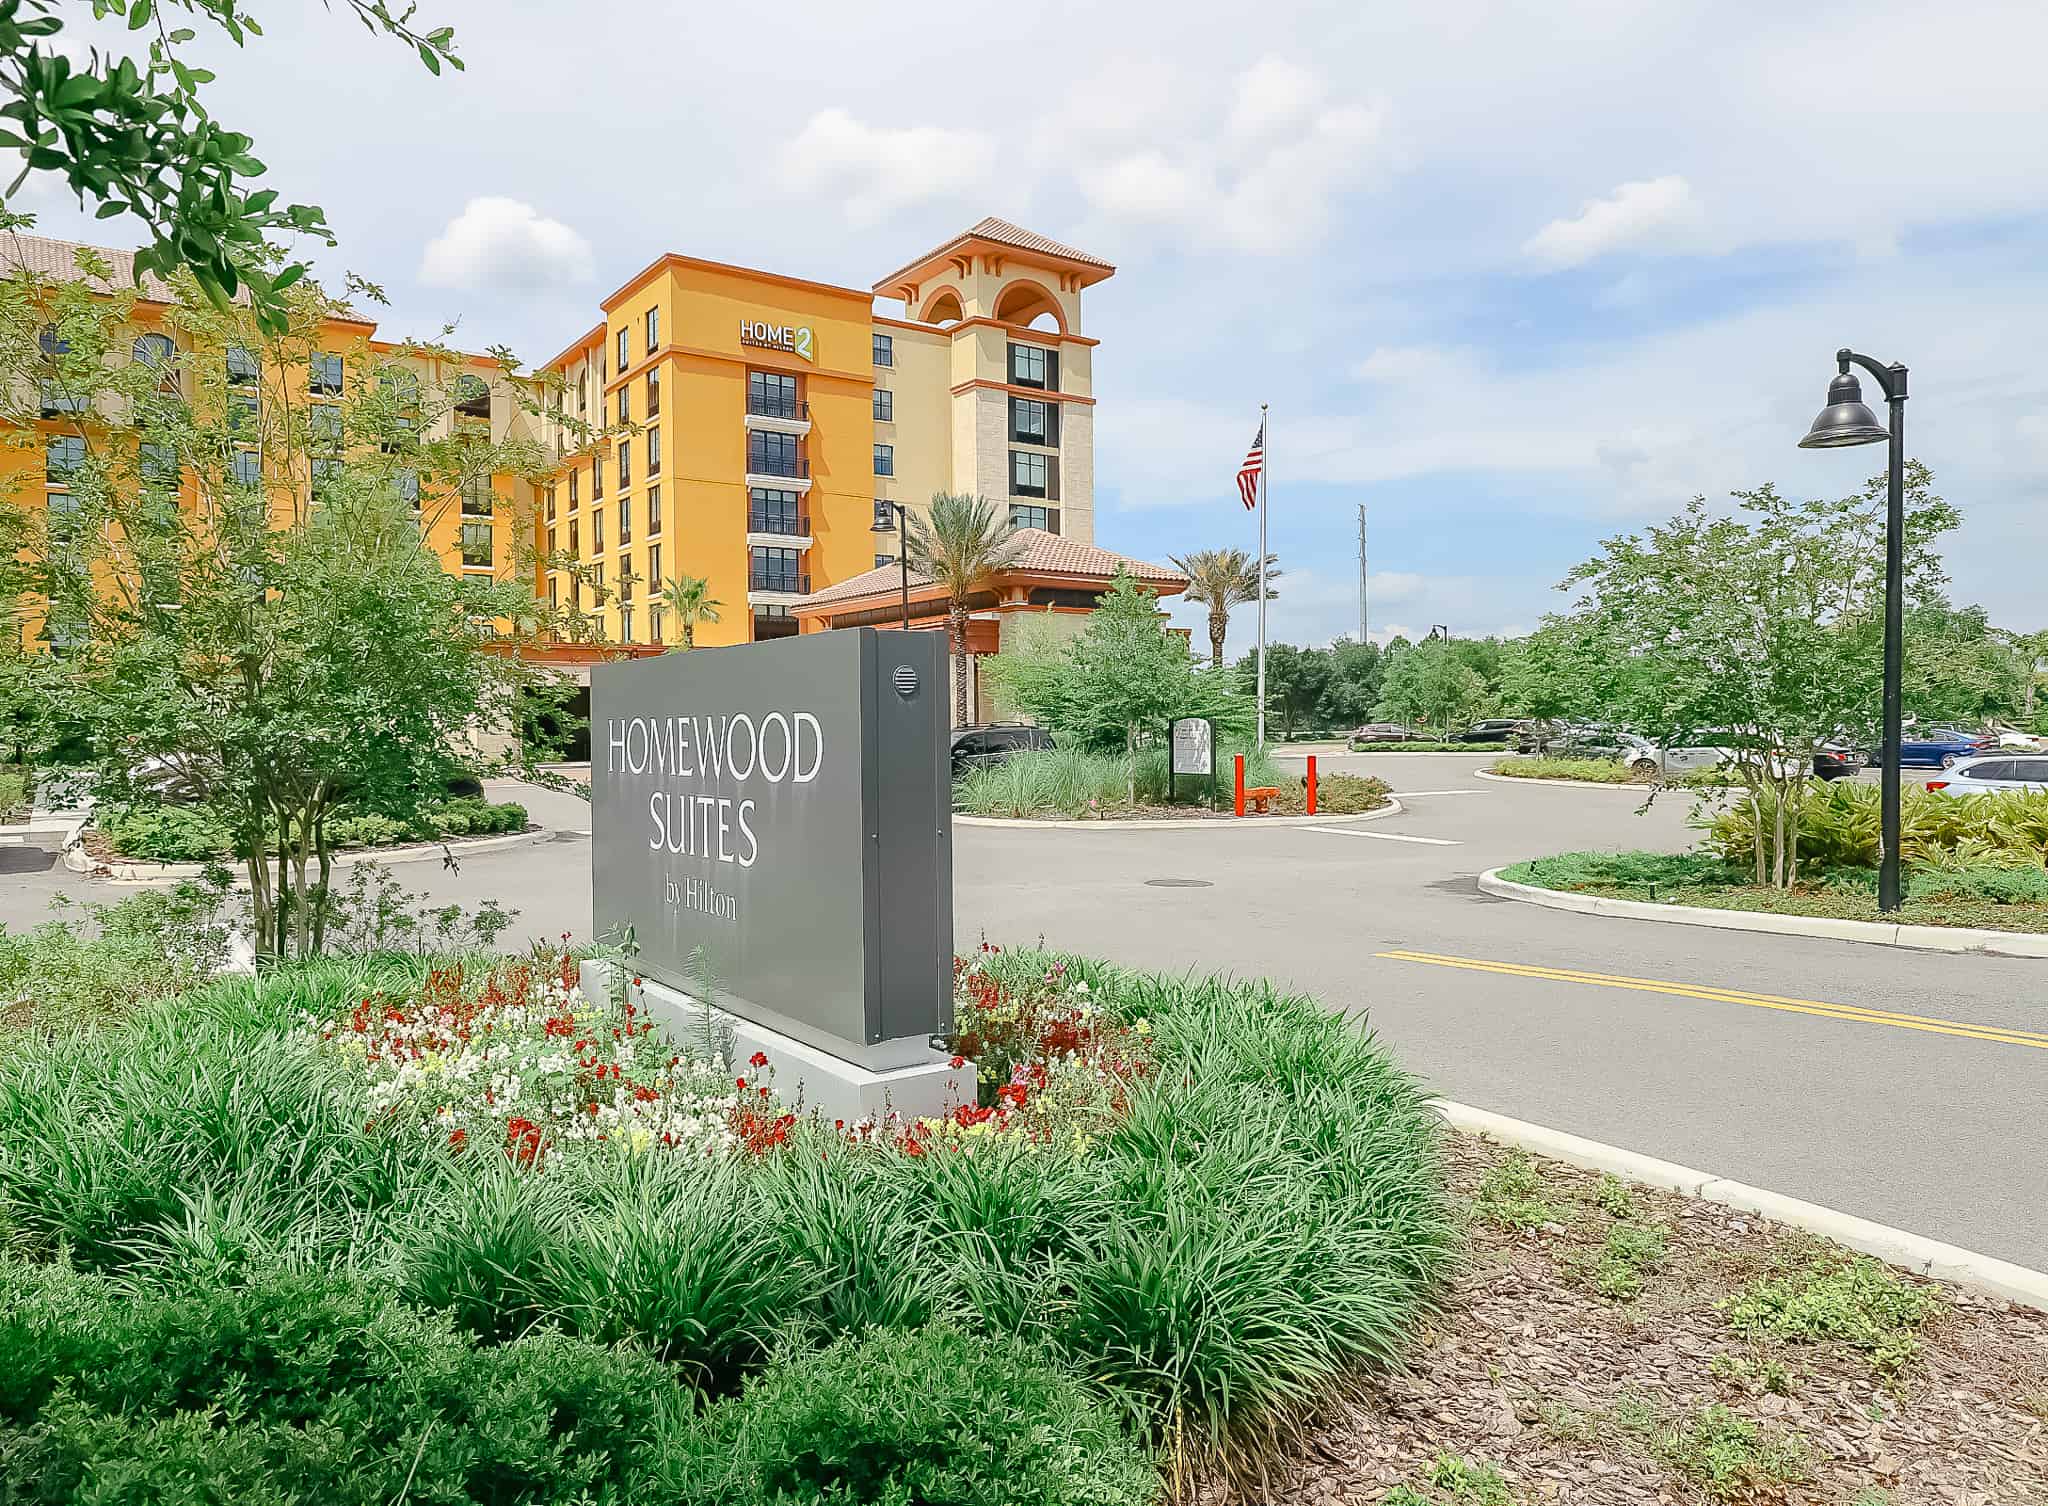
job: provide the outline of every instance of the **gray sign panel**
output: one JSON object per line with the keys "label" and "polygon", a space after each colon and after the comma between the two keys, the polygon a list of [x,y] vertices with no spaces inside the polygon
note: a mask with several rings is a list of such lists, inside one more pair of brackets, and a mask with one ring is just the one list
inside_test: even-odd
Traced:
{"label": "gray sign panel", "polygon": [[952,932],[950,801],[943,634],[863,628],[597,666],[592,673],[592,862],[596,929],[631,926],[643,973],[689,991],[713,976],[719,1006],[837,1054],[859,1056],[866,1045],[941,1032],[950,1027]]}

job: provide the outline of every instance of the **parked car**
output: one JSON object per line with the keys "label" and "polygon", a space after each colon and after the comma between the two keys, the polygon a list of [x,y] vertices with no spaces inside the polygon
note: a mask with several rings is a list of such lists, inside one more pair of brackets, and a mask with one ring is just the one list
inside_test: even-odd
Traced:
{"label": "parked car", "polygon": [[2048,792],[2048,756],[2017,756],[1998,754],[1960,759],[1943,771],[1940,777],[1926,781],[1928,791],[1957,795],[2013,791]]}
{"label": "parked car", "polygon": [[1845,745],[1829,744],[1816,749],[1813,760],[1813,774],[1824,781],[1854,777],[1858,770],[1864,766],[1865,758],[1860,750]]}
{"label": "parked car", "polygon": [[[1995,738],[1949,728],[1913,729],[1902,739],[1900,757],[1901,766],[1946,767],[1958,760],[1994,750],[1998,746]],[[1874,764],[1880,760],[1880,751],[1873,751],[1869,760]]]}
{"label": "parked car", "polygon": [[1515,741],[1524,723],[1521,719],[1507,718],[1492,718],[1477,722],[1468,727],[1458,740],[1465,742],[1508,742]]}
{"label": "parked car", "polygon": [[1392,722],[1378,722],[1363,725],[1352,733],[1350,739],[1354,743],[1396,743],[1417,740],[1417,734],[1407,727]]}
{"label": "parked car", "polygon": [[953,732],[950,745],[952,774],[956,779],[971,769],[998,766],[1018,752],[1052,750],[1056,745],[1051,734],[1043,728],[1024,724],[987,724],[957,729]]}

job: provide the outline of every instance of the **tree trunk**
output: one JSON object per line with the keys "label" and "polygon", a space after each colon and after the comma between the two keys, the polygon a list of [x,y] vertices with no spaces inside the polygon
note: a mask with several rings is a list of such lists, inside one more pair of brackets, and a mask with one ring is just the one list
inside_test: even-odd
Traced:
{"label": "tree trunk", "polygon": [[1127,779],[1127,803],[1135,808],[1135,767],[1136,723],[1127,723],[1126,731]]}
{"label": "tree trunk", "polygon": [[1224,649],[1227,630],[1228,613],[1212,609],[1208,621],[1209,633],[1212,651],[1212,667],[1221,668],[1224,661]]}
{"label": "tree trunk", "polygon": [[682,646],[686,651],[694,648],[694,624],[686,618],[682,624]]}
{"label": "tree trunk", "polygon": [[953,659],[953,674],[955,690],[955,726],[971,725],[966,644],[968,615],[964,600],[954,597],[949,603],[948,616],[949,645]]}
{"label": "tree trunk", "polygon": [[332,867],[332,855],[326,831],[326,808],[323,804],[314,826],[314,843],[318,865],[318,878],[313,897],[314,903],[311,939],[312,953],[317,954],[324,950],[325,931],[328,918],[329,896]]}
{"label": "tree trunk", "polygon": [[1767,881],[1766,862],[1766,844],[1764,816],[1761,800],[1761,780],[1745,767],[1745,778],[1748,783],[1752,807],[1753,860],[1754,881],[1757,887],[1764,887]]}

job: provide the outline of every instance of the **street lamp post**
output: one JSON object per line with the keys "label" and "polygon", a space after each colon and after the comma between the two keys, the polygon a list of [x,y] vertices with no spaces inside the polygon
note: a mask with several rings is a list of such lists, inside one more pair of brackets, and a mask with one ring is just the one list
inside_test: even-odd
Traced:
{"label": "street lamp post", "polygon": [[[1827,405],[1798,444],[1803,448],[1836,448],[1889,440],[1887,512],[1881,775],[1881,862],[1879,880],[1879,911],[1897,911],[1901,902],[1901,868],[1900,864],[1903,617],[1904,449],[1903,413],[1908,391],[1908,370],[1903,364],[1882,365],[1871,358],[1842,347],[1837,353],[1838,373],[1829,386]],[[1890,428],[1880,424],[1871,409],[1862,402],[1860,384],[1850,371],[1852,363],[1872,374],[1889,405]]]}
{"label": "street lamp post", "polygon": [[[894,529],[898,535],[899,543],[898,556],[901,584],[901,628],[906,631],[910,630],[910,610],[908,573],[907,510],[904,505],[885,499],[875,499],[875,516],[871,528],[871,533],[885,536]],[[894,515],[893,522],[890,516],[892,510]]]}

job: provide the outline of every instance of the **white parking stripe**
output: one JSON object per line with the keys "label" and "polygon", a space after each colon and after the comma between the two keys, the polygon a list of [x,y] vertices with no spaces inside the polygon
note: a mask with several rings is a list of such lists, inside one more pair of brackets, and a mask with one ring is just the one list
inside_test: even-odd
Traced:
{"label": "white parking stripe", "polygon": [[1462,845],[1454,840],[1421,836],[1369,831],[1340,827],[1318,827],[1306,828],[1311,831],[1381,840],[1431,845]]}
{"label": "white parking stripe", "polygon": [[1393,794],[1400,797],[1426,796],[1477,795],[1491,793],[1486,790],[1468,789],[1421,791],[1393,790]]}

